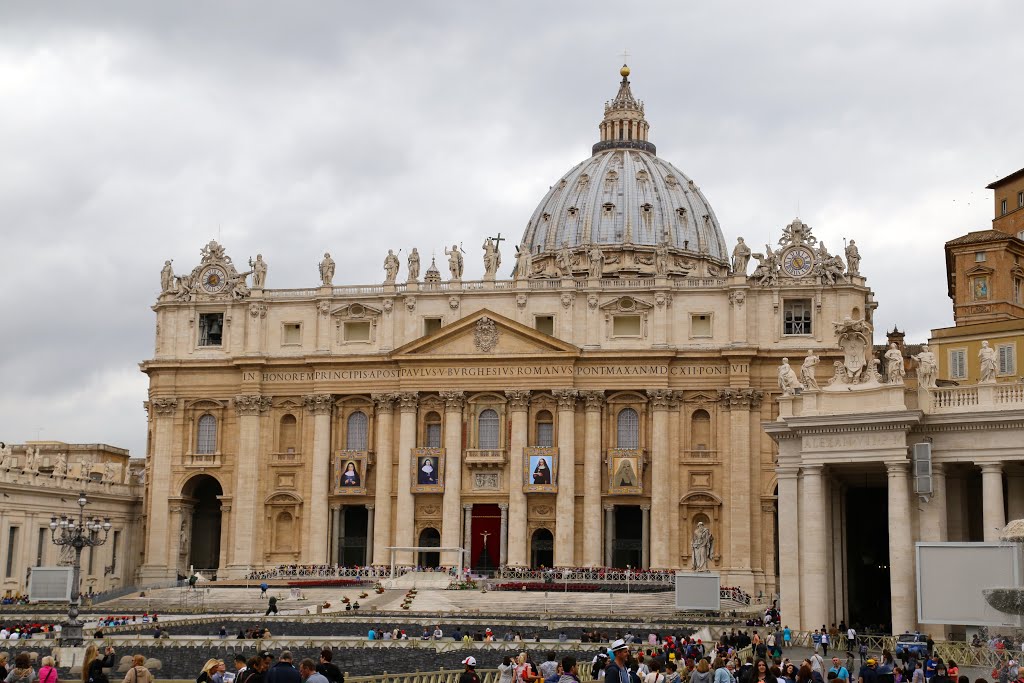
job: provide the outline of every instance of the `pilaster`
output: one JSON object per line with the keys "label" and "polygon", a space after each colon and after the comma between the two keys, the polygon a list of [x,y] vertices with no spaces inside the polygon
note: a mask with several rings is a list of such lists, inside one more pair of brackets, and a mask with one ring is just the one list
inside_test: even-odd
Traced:
{"label": "pilaster", "polygon": [[826,544],[825,522],[826,516],[823,479],[825,470],[820,464],[802,467],[801,496],[801,506],[799,518],[800,558],[800,576],[802,580],[800,599],[803,628],[808,629],[828,623],[828,579],[826,572],[828,548]]}
{"label": "pilaster", "polygon": [[272,397],[253,394],[235,396],[234,405],[239,421],[239,437],[234,494],[235,511],[233,515],[234,523],[233,533],[232,572],[236,575],[242,575],[257,563],[256,553],[262,544],[254,542],[254,520],[263,513],[258,508],[259,477],[261,453],[260,434],[260,416],[269,409]]}
{"label": "pilaster", "polygon": [[556,528],[554,554],[554,566],[559,567],[576,567],[574,551],[575,547],[575,409],[578,392],[574,389],[557,389],[552,392],[557,402],[558,422],[557,426],[559,455],[558,482],[558,490],[556,496]]}
{"label": "pilaster", "polygon": [[312,394],[302,397],[308,412],[313,416],[314,428],[309,511],[305,516],[308,526],[308,532],[305,542],[304,555],[311,564],[324,564],[328,562],[328,486],[330,479],[331,418],[333,411],[333,396],[329,394]]}
{"label": "pilaster", "polygon": [[603,463],[601,444],[601,416],[604,403],[604,391],[588,391],[580,391],[580,397],[583,401],[585,414],[585,436],[583,504],[583,565],[589,567],[602,567],[601,512]]}
{"label": "pilaster", "polygon": [[528,567],[527,550],[527,506],[526,495],[523,490],[523,450],[527,444],[528,434],[528,409],[531,393],[527,390],[509,390],[505,392],[511,414],[511,427],[508,476],[509,496],[507,515],[508,530],[507,537],[507,565],[515,567]]}
{"label": "pilaster", "polygon": [[[410,547],[414,545],[415,518],[414,497],[411,490],[412,484],[412,451],[415,447],[418,400],[418,392],[404,392],[397,395],[400,413],[400,428],[398,453],[397,498],[395,516],[399,523],[395,524],[395,547]],[[395,554],[395,563],[404,566],[415,565],[415,559],[410,551],[400,551]]]}
{"label": "pilaster", "polygon": [[1006,524],[1003,489],[1003,468],[1001,463],[986,463],[979,463],[981,468],[982,488],[982,501],[983,537],[985,542],[998,542],[1000,538],[1000,533]]}
{"label": "pilaster", "polygon": [[[150,491],[171,492],[171,457],[174,434],[174,419],[177,412],[178,400],[173,397],[151,398],[146,404],[150,419],[154,424],[152,451]],[[145,584],[175,577],[175,573],[168,552],[172,536],[169,523],[169,507],[166,497],[151,496],[149,515],[146,527],[146,542],[145,561],[140,570],[140,578]],[[225,554],[220,561],[225,563]]]}
{"label": "pilaster", "polygon": [[[460,523],[462,483],[462,428],[465,393],[461,391],[443,391],[439,394],[445,403],[445,421],[444,436],[446,464],[445,469],[445,484],[442,505],[442,519],[441,542],[442,547],[461,547],[460,540],[461,527]],[[442,552],[442,564],[448,566],[458,566],[461,558],[451,551]]]}
{"label": "pilaster", "polygon": [[650,562],[645,564],[645,568],[662,569],[669,569],[669,543],[671,520],[669,501],[672,475],[669,456],[668,411],[673,392],[667,389],[648,389],[647,393],[652,411],[652,447],[651,508],[653,512],[653,536],[660,541],[652,546],[644,545],[645,551],[650,553]]}
{"label": "pilaster", "polygon": [[916,602],[913,537],[909,523],[910,511],[908,466],[906,462],[886,463],[888,486],[889,562],[893,633],[901,633],[916,630]]}
{"label": "pilaster", "polygon": [[373,552],[370,564],[383,566],[390,562],[389,552],[385,549],[391,545],[392,511],[392,484],[394,455],[393,432],[393,415],[395,403],[398,399],[398,395],[393,393],[372,394],[376,409],[376,446],[375,487],[373,535],[368,537],[368,542],[372,544]]}

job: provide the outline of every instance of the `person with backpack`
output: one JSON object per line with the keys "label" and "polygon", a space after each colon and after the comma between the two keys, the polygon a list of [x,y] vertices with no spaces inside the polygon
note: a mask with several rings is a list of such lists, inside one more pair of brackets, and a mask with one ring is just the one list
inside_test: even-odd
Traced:
{"label": "person with backpack", "polygon": [[[123,683],[152,683],[154,679],[152,673],[144,666],[145,656],[140,654],[135,654],[132,660],[132,666],[126,673]],[[50,683],[50,681],[44,681],[43,677],[43,671],[41,668],[40,673],[40,683]],[[57,683],[55,678],[53,683]]]}
{"label": "person with backpack", "polygon": [[15,663],[14,668],[10,671],[5,679],[5,683],[33,683],[35,679],[35,672],[31,666],[31,658],[28,652],[21,652],[15,658]]}

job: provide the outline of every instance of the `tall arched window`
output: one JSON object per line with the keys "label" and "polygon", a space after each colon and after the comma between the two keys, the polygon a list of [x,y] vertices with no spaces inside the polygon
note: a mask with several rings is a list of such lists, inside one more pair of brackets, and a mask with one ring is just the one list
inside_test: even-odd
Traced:
{"label": "tall arched window", "polygon": [[492,409],[485,409],[478,415],[478,448],[483,449],[499,449],[500,436],[499,417],[496,411]]}
{"label": "tall arched window", "polygon": [[553,420],[551,412],[546,410],[540,410],[536,416],[536,446],[541,447],[553,447]]}
{"label": "tall arched window", "polygon": [[350,414],[347,421],[346,438],[346,448],[349,450],[363,451],[368,450],[368,419],[366,414],[361,411],[357,411]]}
{"label": "tall arched window", "polygon": [[441,448],[441,421],[440,416],[437,412],[431,411],[425,417],[425,447],[430,448]]}
{"label": "tall arched window", "polygon": [[639,448],[639,419],[638,414],[633,408],[624,408],[617,414],[617,448],[634,449]]}
{"label": "tall arched window", "polygon": [[287,414],[281,417],[279,432],[279,447],[278,452],[285,453],[294,453],[296,449],[297,423],[296,416]]}
{"label": "tall arched window", "polygon": [[213,415],[205,414],[199,418],[198,424],[196,448],[196,454],[214,454],[216,451],[217,437],[217,420]]}
{"label": "tall arched window", "polygon": [[711,434],[711,428],[710,415],[706,410],[698,409],[692,414],[691,421],[691,441],[693,450],[706,450],[710,448]]}

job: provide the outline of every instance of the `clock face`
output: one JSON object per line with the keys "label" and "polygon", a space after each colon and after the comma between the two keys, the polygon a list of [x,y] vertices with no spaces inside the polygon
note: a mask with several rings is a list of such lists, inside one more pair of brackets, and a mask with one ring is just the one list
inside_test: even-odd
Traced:
{"label": "clock face", "polygon": [[205,270],[200,277],[201,285],[206,292],[211,293],[217,293],[223,290],[227,282],[226,272],[221,268],[216,265]]}
{"label": "clock face", "polygon": [[813,254],[807,249],[802,247],[798,247],[787,252],[783,258],[783,268],[786,273],[793,277],[802,277],[810,273],[813,263]]}

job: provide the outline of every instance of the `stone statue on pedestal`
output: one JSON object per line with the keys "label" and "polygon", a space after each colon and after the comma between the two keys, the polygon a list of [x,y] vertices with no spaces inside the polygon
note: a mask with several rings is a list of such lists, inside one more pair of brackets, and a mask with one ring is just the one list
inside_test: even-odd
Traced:
{"label": "stone statue on pedestal", "polygon": [[594,243],[591,247],[588,253],[589,265],[589,270],[588,275],[592,278],[601,278],[603,274],[604,263],[605,261],[603,253],[598,245]]}
{"label": "stone statue on pedestal", "polygon": [[40,451],[38,447],[33,448],[29,445],[26,449],[26,462],[23,470],[26,472],[38,472],[39,459]]}
{"label": "stone statue on pedestal", "polygon": [[692,544],[693,555],[692,558],[692,567],[694,572],[709,572],[708,563],[713,554],[713,546],[714,538],[710,530],[700,521],[697,525],[693,535]]}
{"label": "stone statue on pedestal", "polygon": [[89,480],[91,479],[91,475],[95,462],[95,460],[85,455],[80,462],[80,470],[79,477],[80,479]]}
{"label": "stone statue on pedestal", "polygon": [[743,237],[739,237],[732,254],[732,269],[735,274],[740,274],[745,276],[750,258],[752,253],[748,245],[746,245]]}
{"label": "stone statue on pedestal", "polygon": [[499,249],[492,238],[487,237],[482,246],[484,253],[484,266],[485,272],[484,279],[489,280],[495,279],[497,271],[500,266],[501,258]]}
{"label": "stone statue on pedestal", "polygon": [[464,263],[461,250],[457,244],[453,244],[451,250],[445,248],[444,252],[449,258],[449,268],[452,280],[461,280],[463,275]]}
{"label": "stone statue on pedestal", "polygon": [[978,356],[980,360],[980,384],[992,384],[996,382],[997,364],[996,353],[990,346],[988,341],[982,341],[982,345],[979,351]]}
{"label": "stone statue on pedestal", "polygon": [[815,367],[820,363],[820,358],[814,354],[812,350],[808,350],[808,354],[805,358],[801,367],[800,376],[801,381],[805,388],[810,389],[818,389],[819,387],[815,377]]}
{"label": "stone statue on pedestal", "polygon": [[887,381],[892,384],[903,384],[905,375],[904,360],[901,352],[896,343],[891,343],[889,348],[884,355],[886,362],[886,373]]}
{"label": "stone statue on pedestal", "polygon": [[860,276],[859,267],[861,259],[858,248],[854,240],[851,240],[845,251],[847,263],[847,274],[851,276]]}
{"label": "stone statue on pedestal", "polygon": [[389,249],[383,265],[386,275],[385,284],[394,284],[400,267],[400,263],[398,257],[394,254],[393,250]]}
{"label": "stone statue on pedestal", "polygon": [[778,369],[778,382],[784,396],[791,396],[804,388],[797,375],[790,365],[788,358],[783,358],[782,363]]}
{"label": "stone statue on pedestal", "polygon": [[12,455],[12,450],[9,445],[3,442],[0,442],[0,469],[9,469],[11,465]]}
{"label": "stone statue on pedestal", "polygon": [[68,468],[68,461],[66,453],[60,452],[57,457],[52,473],[53,477],[63,478],[67,476]]}
{"label": "stone statue on pedestal", "polygon": [[930,349],[929,345],[922,345],[922,351],[918,354],[910,356],[918,362],[917,374],[920,387],[929,388],[935,388],[936,384],[937,362],[936,356]]}
{"label": "stone statue on pedestal", "polygon": [[176,283],[171,260],[166,260],[161,272],[161,294],[172,292],[175,288]]}
{"label": "stone statue on pedestal", "polygon": [[323,286],[331,286],[335,270],[335,263],[329,253],[325,253],[323,259],[319,264],[319,272]]}
{"label": "stone statue on pedestal", "polygon": [[267,272],[267,263],[263,259],[262,255],[258,254],[255,260],[250,259],[249,263],[253,276],[253,289],[264,289]]}
{"label": "stone statue on pedestal", "polygon": [[119,467],[118,463],[111,461],[103,462],[104,473],[103,474],[103,481],[114,483],[118,481]]}
{"label": "stone statue on pedestal", "polygon": [[420,257],[417,248],[413,247],[408,258],[408,282],[414,282],[418,281],[420,268]]}

